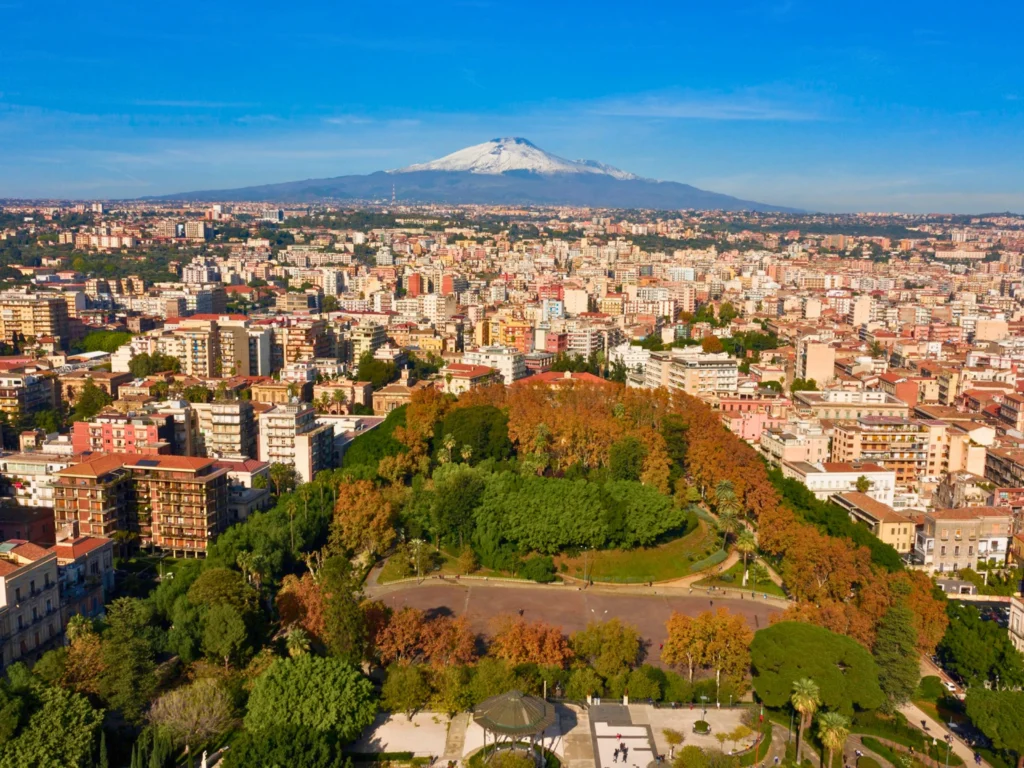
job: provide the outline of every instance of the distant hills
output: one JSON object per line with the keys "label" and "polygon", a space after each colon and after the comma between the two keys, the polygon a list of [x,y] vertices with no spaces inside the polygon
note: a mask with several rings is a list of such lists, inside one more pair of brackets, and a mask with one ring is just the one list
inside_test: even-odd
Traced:
{"label": "distant hills", "polygon": [[569,205],[606,208],[688,209],[799,212],[790,208],[745,200],[676,182],[647,179],[592,160],[572,161],[547,153],[522,137],[500,138],[463,149],[436,160],[391,171],[254,186],[234,189],[186,192],[147,199],[209,202],[254,201],[289,203],[309,203],[330,200],[390,200],[393,190],[399,200],[408,203]]}

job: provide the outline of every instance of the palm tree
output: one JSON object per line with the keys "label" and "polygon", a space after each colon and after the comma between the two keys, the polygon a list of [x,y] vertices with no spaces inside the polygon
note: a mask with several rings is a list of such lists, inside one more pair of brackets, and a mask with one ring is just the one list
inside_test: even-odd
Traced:
{"label": "palm tree", "polygon": [[847,717],[837,712],[825,712],[818,716],[818,734],[822,743],[828,750],[828,767],[832,767],[834,752],[843,750],[847,739],[849,735],[850,721]]}
{"label": "palm tree", "polygon": [[472,446],[468,445],[464,445],[460,450],[460,454],[464,462],[468,464],[472,456],[473,451]]}
{"label": "palm tree", "polygon": [[289,657],[294,658],[309,652],[310,648],[310,638],[307,632],[301,627],[294,627],[288,633],[285,640],[286,647]]}
{"label": "palm tree", "polygon": [[341,413],[341,407],[345,402],[347,398],[345,392],[339,388],[336,388],[332,394],[332,402],[336,407],[335,413]]}
{"label": "palm tree", "polygon": [[723,544],[727,544],[731,534],[735,533],[740,525],[739,519],[735,512],[729,511],[720,511],[718,517],[718,527],[723,535]]}
{"label": "palm tree", "polygon": [[444,436],[442,445],[445,451],[445,455],[443,463],[450,463],[453,449],[456,447],[457,443],[453,435],[449,433]]}
{"label": "palm tree", "polygon": [[755,535],[750,529],[744,528],[739,534],[736,541],[736,549],[743,555],[744,570],[746,574],[747,567],[747,557],[757,551],[757,544]]}
{"label": "palm tree", "polygon": [[821,699],[819,686],[812,680],[807,677],[794,682],[790,701],[795,710],[800,714],[797,745],[797,765],[802,763],[803,736],[805,728],[809,726],[814,715],[821,703]]}

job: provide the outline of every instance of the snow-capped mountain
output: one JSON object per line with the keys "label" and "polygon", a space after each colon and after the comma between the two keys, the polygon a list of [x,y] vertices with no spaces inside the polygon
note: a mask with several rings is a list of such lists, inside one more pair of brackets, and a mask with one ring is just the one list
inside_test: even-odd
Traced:
{"label": "snow-capped mountain", "polygon": [[156,199],[220,202],[237,201],[307,203],[322,201],[390,201],[393,196],[403,203],[437,203],[457,205],[567,205],[597,208],[614,208],[777,211],[792,210],[699,189],[687,184],[642,178],[593,160],[572,161],[543,151],[526,138],[500,138],[463,149],[433,161],[364,175],[347,175],[241,188],[190,192],[163,196]]}
{"label": "snow-capped mountain", "polygon": [[462,149],[430,162],[411,165],[393,172],[398,173],[433,171],[497,175],[515,171],[523,171],[542,174],[585,173],[606,175],[618,179],[637,179],[635,175],[604,164],[588,160],[572,161],[544,151],[526,139],[518,137],[498,138]]}

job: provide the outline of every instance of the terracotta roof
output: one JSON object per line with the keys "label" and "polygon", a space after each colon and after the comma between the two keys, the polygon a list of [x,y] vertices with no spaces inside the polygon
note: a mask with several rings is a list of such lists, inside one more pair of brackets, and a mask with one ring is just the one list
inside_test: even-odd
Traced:
{"label": "terracotta roof", "polygon": [[856,508],[879,522],[894,523],[909,522],[909,518],[901,514],[888,505],[878,501],[866,494],[858,492],[848,492],[850,493],[839,494],[838,498],[844,501],[851,506]]}
{"label": "terracotta roof", "polygon": [[972,520],[980,518],[995,517],[1001,517],[1012,518],[1012,510],[1008,507],[1000,507],[981,506],[977,507],[972,507],[934,510],[928,514],[935,519],[954,520]]}
{"label": "terracotta roof", "polygon": [[884,467],[871,463],[826,462],[821,463],[826,472],[883,472],[887,471]]}
{"label": "terracotta roof", "polygon": [[85,536],[81,536],[75,539],[59,542],[49,550],[56,553],[59,560],[69,560],[76,559],[90,552],[101,548],[110,543],[111,539],[101,537]]}

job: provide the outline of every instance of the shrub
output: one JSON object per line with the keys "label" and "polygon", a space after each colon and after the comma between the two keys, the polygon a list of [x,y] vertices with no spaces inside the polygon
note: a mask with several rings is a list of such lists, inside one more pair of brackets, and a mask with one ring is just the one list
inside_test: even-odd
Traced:
{"label": "shrub", "polygon": [[539,556],[528,559],[524,563],[520,573],[525,578],[540,583],[549,583],[555,580],[555,570],[553,559],[549,556]]}
{"label": "shrub", "polygon": [[703,720],[699,720],[694,723],[693,730],[695,733],[702,734],[707,734],[711,732],[711,726],[707,721]]}

